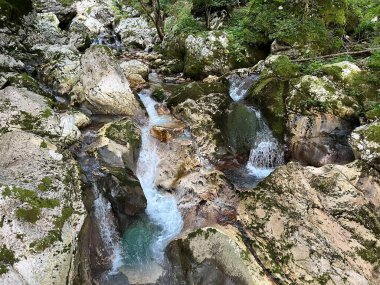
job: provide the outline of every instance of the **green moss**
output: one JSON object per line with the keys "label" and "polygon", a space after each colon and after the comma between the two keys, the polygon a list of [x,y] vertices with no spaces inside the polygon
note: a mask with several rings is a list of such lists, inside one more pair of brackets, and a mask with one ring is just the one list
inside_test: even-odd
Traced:
{"label": "green moss", "polygon": [[69,6],[73,4],[76,0],[58,0],[58,2],[59,2],[64,6]]}
{"label": "green moss", "polygon": [[316,278],[316,279],[318,283],[318,284],[323,285],[329,284],[328,283],[328,281],[332,280],[329,274],[327,273],[325,273],[321,275]]}
{"label": "green moss", "polygon": [[26,221],[33,224],[37,222],[36,221],[40,219],[41,210],[38,208],[33,207],[33,208],[28,209],[20,208],[16,210],[16,217],[21,220]]}
{"label": "green moss", "polygon": [[2,245],[0,248],[0,275],[7,273],[8,271],[7,267],[10,266],[12,266],[17,260],[13,251],[9,249],[8,249],[6,245]]}
{"label": "green moss", "polygon": [[47,148],[47,144],[44,140],[42,143],[41,141],[40,147],[43,148]]}
{"label": "green moss", "polygon": [[46,109],[42,112],[41,117],[46,119],[52,116],[53,114],[52,110],[49,108]]}
{"label": "green moss", "polygon": [[289,57],[288,57],[284,55],[280,55],[282,56],[278,56],[276,60],[272,63],[270,67],[274,74],[279,77],[285,79],[292,78],[297,76],[299,72],[299,66],[295,64],[290,61]]}
{"label": "green moss", "polygon": [[53,223],[54,225],[54,229],[49,231],[47,235],[43,238],[35,241],[30,244],[30,249],[31,247],[34,251],[39,252],[43,251],[51,246],[56,242],[58,241],[62,241],[62,229],[66,221],[71,217],[74,212],[73,208],[69,206],[64,206],[61,212],[61,216],[59,217],[55,217],[55,219]]}
{"label": "green moss", "polygon": [[163,102],[166,98],[166,94],[164,89],[160,87],[155,87],[152,93],[152,97],[158,101],[159,102]]}
{"label": "green moss", "polygon": [[375,265],[376,268],[380,268],[380,246],[378,245],[378,241],[374,240],[362,240],[361,243],[363,247],[357,250],[357,254],[364,260],[370,262],[370,263]]}
{"label": "green moss", "polygon": [[109,168],[110,173],[119,180],[120,186],[125,186],[130,187],[134,189],[136,187],[141,187],[139,180],[135,178],[134,174],[132,173],[134,172],[129,169],[115,168]]}
{"label": "green moss", "polygon": [[283,141],[286,128],[285,123],[286,113],[284,101],[287,94],[288,82],[277,78],[271,77],[269,78],[261,78],[257,81],[253,85],[247,99],[255,105],[259,107],[267,121],[274,135],[279,141]]}
{"label": "green moss", "polygon": [[366,134],[366,138],[369,140],[377,143],[380,144],[380,124],[374,124],[376,125],[372,125],[367,129]]}
{"label": "green moss", "polygon": [[38,185],[38,189],[44,192],[49,190],[51,188],[52,184],[52,179],[49,177],[45,177],[40,181],[42,182]]}
{"label": "green moss", "polygon": [[58,199],[56,199],[40,198],[34,191],[26,189],[15,187],[11,188],[7,186],[3,192],[3,196],[6,197],[11,197],[20,201],[24,203],[28,203],[30,206],[38,208],[54,208],[60,205],[60,203]]}
{"label": "green moss", "polygon": [[125,145],[129,143],[132,147],[134,149],[138,149],[141,145],[141,135],[139,130],[136,126],[131,120],[127,119],[112,123],[110,126],[108,126],[105,132],[106,137],[120,144],[124,144]]}
{"label": "green moss", "polygon": [[374,53],[369,59],[368,64],[369,67],[375,70],[380,70],[380,52],[378,52]]}
{"label": "green moss", "polygon": [[254,111],[249,109],[246,105],[239,103],[234,102],[231,106],[229,112],[224,121],[222,129],[222,136],[226,144],[231,148],[232,152],[240,154],[247,153],[251,150],[255,142],[258,125],[258,121],[256,115]]}

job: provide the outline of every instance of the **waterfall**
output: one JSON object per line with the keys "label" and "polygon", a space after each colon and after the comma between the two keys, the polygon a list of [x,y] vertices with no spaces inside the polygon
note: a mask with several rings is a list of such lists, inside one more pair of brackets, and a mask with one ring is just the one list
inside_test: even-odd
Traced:
{"label": "waterfall", "polygon": [[141,219],[127,229],[124,235],[124,242],[125,256],[124,258],[125,266],[123,270],[131,282],[142,283],[154,283],[157,278],[162,274],[162,270],[161,266],[164,262],[164,252],[167,245],[181,232],[183,225],[182,217],[177,207],[177,201],[172,195],[165,193],[159,192],[155,185],[157,170],[160,160],[157,150],[158,141],[150,135],[150,128],[156,124],[169,122],[171,117],[158,114],[155,108],[156,103],[150,96],[150,91],[145,90],[138,94],[149,115],[149,121],[142,129],[142,145],[137,166],[137,175],[147,200],[146,217]]}
{"label": "waterfall", "polygon": [[149,117],[149,123],[142,129],[142,147],[138,163],[137,174],[147,199],[147,207],[146,212],[150,220],[161,229],[156,237],[155,241],[152,245],[152,251],[154,259],[158,262],[163,261],[164,251],[167,244],[180,233],[183,225],[182,217],[177,207],[177,203],[175,198],[168,194],[160,193],[155,186],[155,180],[157,173],[157,168],[160,161],[157,152],[157,142],[150,134],[150,128],[155,124],[164,122],[168,120],[167,116],[159,116],[155,108],[156,102],[151,98],[149,93],[146,91],[139,94],[140,98],[147,110]]}
{"label": "waterfall", "polygon": [[242,78],[236,74],[234,74],[230,76],[229,75],[228,79],[230,83],[230,97],[235,101],[240,101],[244,99],[248,94],[249,89],[254,81],[257,80],[258,76],[254,74],[248,76],[244,78]]}
{"label": "waterfall", "polygon": [[249,173],[255,176],[260,179],[264,178],[270,174],[274,170],[276,166],[282,165],[284,162],[284,155],[282,146],[278,142],[273,135],[269,127],[263,119],[260,111],[254,109],[259,122],[259,128],[255,142],[253,147],[250,152],[250,155],[248,163],[246,167]]}
{"label": "waterfall", "polygon": [[[255,142],[250,152],[250,156],[246,168],[249,174],[254,176],[258,179],[262,179],[269,175],[275,168],[275,167],[284,163],[284,158],[283,147],[278,142],[258,109],[252,108],[255,113],[259,123],[257,135]],[[247,96],[250,88],[254,81],[258,79],[258,75],[250,75],[243,78],[236,74],[229,76],[230,86],[230,96],[235,101],[241,101]]]}

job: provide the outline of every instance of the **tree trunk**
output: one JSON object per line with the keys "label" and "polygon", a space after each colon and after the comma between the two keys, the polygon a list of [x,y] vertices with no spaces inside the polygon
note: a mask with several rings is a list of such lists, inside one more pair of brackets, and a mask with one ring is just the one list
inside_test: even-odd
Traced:
{"label": "tree trunk", "polygon": [[152,3],[155,21],[155,24],[157,32],[161,42],[163,41],[164,37],[164,12],[162,11],[161,10],[160,0],[153,0]]}
{"label": "tree trunk", "polygon": [[205,13],[206,17],[205,15],[206,19],[206,28],[209,29],[210,29],[211,23],[211,10],[208,6],[207,8],[206,6],[205,11],[206,9]]}

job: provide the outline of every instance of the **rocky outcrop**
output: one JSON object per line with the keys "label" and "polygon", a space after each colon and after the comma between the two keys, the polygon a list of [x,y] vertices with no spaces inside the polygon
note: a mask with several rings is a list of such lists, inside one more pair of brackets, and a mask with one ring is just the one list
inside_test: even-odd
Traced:
{"label": "rocky outcrop", "polygon": [[144,17],[136,15],[137,14],[132,13],[132,16],[127,18],[122,19],[115,28],[115,30],[121,37],[122,42],[125,46],[130,47],[139,48],[147,50],[152,49],[156,39],[156,30],[150,26],[148,22]]}
{"label": "rocky outcrop", "polygon": [[0,91],[0,134],[12,130],[23,130],[46,136],[55,141],[67,144],[73,143],[80,138],[81,133],[79,129],[89,123],[89,119],[83,114],[79,112],[69,112],[61,114],[55,113],[51,106],[52,102],[48,99],[40,95],[34,93],[22,88],[8,87]]}
{"label": "rocky outcrop", "polygon": [[356,118],[359,107],[358,103],[351,97],[347,96],[325,77],[320,78],[313,76],[304,76],[298,79],[291,80],[289,94],[286,99],[286,103],[288,115],[287,122],[287,127],[289,134],[289,146],[292,153],[292,157],[304,163],[315,166],[320,166],[329,163],[334,163],[343,164],[352,161],[354,158],[352,150],[348,143],[348,139],[351,132],[355,127],[356,123]]}
{"label": "rocky outcrop", "polygon": [[128,82],[121,69],[117,64],[113,57],[112,52],[108,47],[102,46],[94,46],[88,49],[81,59],[82,70],[81,75],[81,81],[83,88],[84,96],[89,108],[93,113],[100,114],[106,114],[135,115],[141,111],[140,105],[131,90]]}
{"label": "rocky outcrop", "polygon": [[0,210],[2,217],[2,221],[0,229],[1,267],[0,284],[24,284],[25,280],[30,284],[62,284],[73,280],[73,265],[75,253],[77,249],[77,239],[86,213],[81,198],[81,187],[79,167],[75,161],[67,154],[61,153],[54,144],[49,143],[42,137],[22,131],[13,131],[0,135],[0,154],[2,158],[0,162]]}
{"label": "rocky outcrop", "polygon": [[304,168],[297,163],[290,163],[285,166],[281,166],[255,189],[243,195],[238,209],[239,219],[247,231],[252,247],[263,264],[283,284],[330,284],[379,284],[378,266],[379,256],[379,227],[380,185],[379,174],[362,163],[354,162],[345,166],[329,165],[319,168],[308,167]]}
{"label": "rocky outcrop", "polygon": [[177,284],[182,284],[191,280],[196,284],[231,284],[254,285],[265,285],[274,284],[265,275],[263,271],[253,258],[246,250],[245,246],[240,239],[238,233],[231,228],[222,229],[212,228],[202,228],[187,234],[169,244],[167,252]]}
{"label": "rocky outcrop", "polygon": [[370,124],[361,126],[355,129],[351,135],[350,143],[354,150],[356,158],[360,159],[364,161],[370,165],[374,167],[380,172],[380,122],[375,122]]}
{"label": "rocky outcrop", "polygon": [[305,116],[297,114],[293,114],[289,115],[287,123],[289,138],[288,142],[290,146],[290,150],[292,158],[307,165],[317,166],[321,166],[332,163],[343,164],[353,161],[355,159],[353,151],[348,142],[348,139],[354,127],[352,122],[340,118],[331,114],[321,113],[311,114]]}
{"label": "rocky outcrop", "polygon": [[222,75],[231,69],[231,60],[229,56],[228,48],[229,42],[226,34],[217,35],[215,32],[209,32],[206,37],[189,35],[185,41],[185,50],[186,50],[184,71],[185,75],[194,78],[198,78],[212,74]]}
{"label": "rocky outcrop", "polygon": [[[74,92],[74,87],[78,84],[80,77],[80,55],[78,51],[71,46],[53,45],[48,45],[42,44],[33,46],[32,50],[42,55],[43,64],[42,65],[38,72],[41,79],[44,83],[55,90],[59,94],[63,96],[71,96]],[[73,98],[71,100],[77,100],[79,99]]]}
{"label": "rocky outcrop", "polygon": [[174,108],[173,112],[188,124],[192,134],[198,145],[200,155],[209,160],[210,161],[215,161],[217,152],[217,148],[220,143],[221,138],[218,123],[224,115],[231,101],[227,95],[223,94],[208,94],[207,96],[203,96],[196,100],[188,99]]}

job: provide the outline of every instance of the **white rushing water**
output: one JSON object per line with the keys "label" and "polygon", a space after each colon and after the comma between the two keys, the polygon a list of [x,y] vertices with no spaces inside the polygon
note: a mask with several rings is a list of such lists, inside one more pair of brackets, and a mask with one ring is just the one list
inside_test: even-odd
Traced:
{"label": "white rushing water", "polygon": [[[259,179],[265,178],[278,166],[284,163],[284,156],[283,147],[281,146],[273,135],[269,127],[266,123],[260,111],[253,108],[251,109],[255,113],[259,123],[256,140],[250,152],[249,160],[246,167],[249,173]],[[241,101],[246,97],[253,82],[259,78],[255,75],[251,75],[243,78],[237,75],[233,75],[229,77],[230,85],[230,96],[235,101]]]}
{"label": "white rushing water", "polygon": [[178,209],[176,200],[172,195],[159,192],[155,186],[155,181],[157,174],[157,168],[160,161],[157,151],[157,141],[150,134],[150,130],[153,125],[167,121],[169,117],[158,115],[155,106],[157,104],[150,96],[149,92],[145,91],[140,93],[140,98],[147,110],[149,117],[149,123],[142,130],[142,147],[140,152],[140,156],[138,161],[137,174],[147,199],[147,207],[146,212],[150,220],[160,228],[155,240],[151,247],[153,258],[158,262],[162,262],[164,255],[164,250],[168,243],[173,239],[181,232],[183,224],[182,216]]}
{"label": "white rushing water", "polygon": [[142,217],[131,225],[126,231],[123,238],[124,250],[124,266],[120,269],[128,278],[131,284],[153,284],[162,275],[165,258],[164,252],[167,245],[181,232],[183,225],[183,219],[177,207],[177,201],[172,195],[160,192],[155,185],[155,181],[160,160],[157,150],[158,141],[150,135],[150,130],[152,126],[170,121],[170,117],[158,115],[154,105],[158,104],[150,97],[150,92],[146,90],[139,94],[140,98],[147,110],[149,117],[149,121],[142,129],[142,145],[137,166],[137,175],[147,200],[146,217]]}

